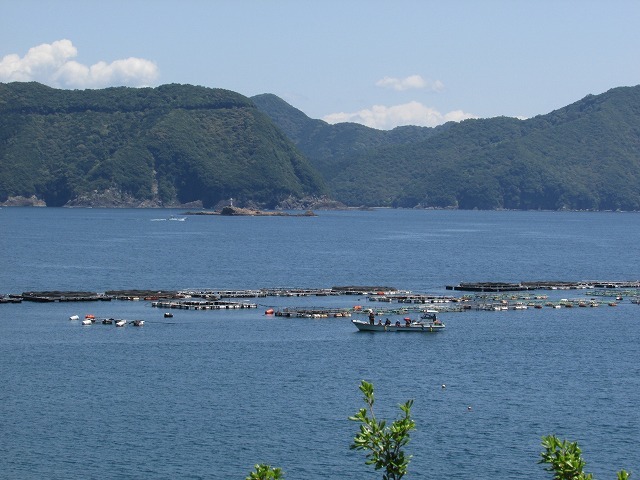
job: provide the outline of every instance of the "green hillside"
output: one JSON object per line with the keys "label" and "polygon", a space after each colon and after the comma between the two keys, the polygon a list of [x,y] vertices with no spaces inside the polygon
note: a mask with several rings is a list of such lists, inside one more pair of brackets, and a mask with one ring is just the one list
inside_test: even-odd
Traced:
{"label": "green hillside", "polygon": [[252,98],[290,137],[323,175],[334,197],[348,205],[411,207],[448,207],[468,209],[551,209],[640,210],[640,86],[616,88],[597,96],[591,95],[562,109],[527,120],[508,118],[469,120],[457,124],[451,123],[435,129],[412,127],[383,132],[352,124],[329,125],[322,121],[309,119],[269,98]]}
{"label": "green hillside", "polygon": [[133,205],[171,205],[200,202],[207,208],[233,196],[239,204],[252,203],[269,208],[288,197],[300,198],[309,195],[320,195],[326,192],[322,179],[284,134],[247,98],[231,91],[184,85],[166,85],[156,88],[114,88],[78,91],[58,90],[35,83],[0,84],[0,203],[10,197],[35,195],[53,207],[87,201],[106,192],[113,192],[130,199]]}
{"label": "green hillside", "polygon": [[344,168],[353,157],[381,147],[413,143],[427,139],[439,132],[447,129],[448,125],[435,128],[409,126],[401,127],[388,131],[373,129],[357,123],[342,123],[331,125],[321,120],[312,119],[273,94],[262,94],[250,98],[260,109],[270,116],[273,121],[297,146],[325,178],[332,178]]}
{"label": "green hillside", "polygon": [[327,194],[349,206],[422,207],[426,208],[640,210],[640,87],[620,87],[597,96],[591,95],[562,109],[526,120],[502,117],[449,123],[436,128],[402,127],[387,132],[352,123],[332,125],[310,118],[272,94],[250,98],[225,90],[183,85],[166,85],[155,88],[114,88],[78,91],[58,90],[35,83],[0,84],[0,204],[21,197],[35,197],[50,206],[77,205],[112,206],[170,206],[192,204],[211,207],[232,197],[237,205],[273,208],[279,205],[296,205],[299,199]]}

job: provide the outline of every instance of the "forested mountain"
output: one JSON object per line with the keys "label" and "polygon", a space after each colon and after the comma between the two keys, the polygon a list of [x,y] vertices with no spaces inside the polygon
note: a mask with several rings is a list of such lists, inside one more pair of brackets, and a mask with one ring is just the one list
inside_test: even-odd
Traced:
{"label": "forested mountain", "polygon": [[330,178],[338,174],[353,157],[385,146],[413,143],[427,139],[440,131],[447,129],[449,125],[432,128],[412,126],[399,127],[389,131],[373,129],[357,123],[342,123],[331,125],[321,120],[312,119],[273,94],[262,94],[251,98],[259,108],[269,116],[312,162],[323,176]]}
{"label": "forested mountain", "polygon": [[0,203],[11,197],[37,197],[50,206],[82,204],[121,203],[130,206],[153,206],[195,203],[208,207],[232,197],[240,204],[250,203],[272,208],[282,199],[325,194],[324,181],[293,144],[248,98],[230,91],[185,85],[166,85],[155,88],[113,88],[78,91],[53,89],[37,83],[0,84]]}
{"label": "forested mountain", "polygon": [[383,132],[352,124],[331,125],[312,119],[270,95],[253,97],[254,102],[282,128],[323,175],[335,198],[349,205],[412,207],[448,207],[468,209],[551,209],[640,210],[640,86],[616,88],[598,96],[590,95],[573,104],[550,113],[525,120],[504,117],[451,123],[435,129],[412,127]]}
{"label": "forested mountain", "polygon": [[19,197],[35,197],[50,206],[75,205],[169,206],[192,203],[209,207],[233,197],[238,205],[254,205],[266,208],[293,204],[302,197],[327,195],[350,206],[434,207],[438,208],[640,210],[640,87],[618,87],[598,96],[590,95],[562,109],[526,120],[502,117],[449,123],[436,128],[401,127],[386,132],[351,123],[332,125],[310,118],[274,95],[267,94],[249,98],[230,91],[185,85],[166,85],[155,88],[113,88],[78,91],[53,89],[37,83],[0,84],[0,203]]}

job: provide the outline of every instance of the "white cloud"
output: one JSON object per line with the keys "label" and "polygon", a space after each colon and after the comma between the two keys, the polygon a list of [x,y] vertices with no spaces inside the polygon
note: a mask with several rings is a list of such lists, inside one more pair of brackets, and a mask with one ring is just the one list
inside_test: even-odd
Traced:
{"label": "white cloud", "polygon": [[444,85],[440,80],[433,81],[424,79],[419,75],[412,75],[405,78],[384,77],[376,82],[376,86],[386,88],[390,88],[397,91],[403,91],[413,89],[427,89],[438,92],[444,90]]}
{"label": "white cloud", "polygon": [[110,63],[102,61],[90,66],[84,65],[72,59],[77,56],[77,50],[70,40],[64,39],[48,44],[44,44],[31,48],[24,57],[20,57],[16,54],[7,55],[0,60],[0,81],[4,82],[19,81],[37,81],[51,86],[65,88],[101,88],[109,86],[148,86],[157,79],[159,73],[156,64],[148,60],[133,57],[114,61]]}
{"label": "white cloud", "polygon": [[344,122],[350,122],[359,123],[369,127],[386,130],[394,128],[398,126],[411,125],[433,127],[451,121],[460,121],[471,118],[476,118],[475,115],[458,110],[443,114],[432,108],[426,106],[417,101],[413,101],[408,103],[388,107],[383,105],[375,105],[369,109],[365,109],[352,113],[347,113],[343,112],[326,115],[323,119],[327,122],[332,124]]}

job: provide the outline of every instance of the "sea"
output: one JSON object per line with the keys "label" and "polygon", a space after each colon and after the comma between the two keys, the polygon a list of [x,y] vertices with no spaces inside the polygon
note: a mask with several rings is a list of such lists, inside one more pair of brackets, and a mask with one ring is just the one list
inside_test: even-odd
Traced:
{"label": "sea", "polygon": [[[412,456],[406,478],[475,480],[552,478],[540,461],[542,436],[553,434],[579,444],[587,468],[597,479],[613,478],[620,469],[640,473],[640,309],[627,291],[620,301],[612,290],[598,308],[577,308],[447,312],[439,314],[446,331],[421,335],[358,332],[349,318],[290,318],[265,315],[266,310],[302,307],[381,308],[364,295],[249,298],[256,308],[232,310],[175,310],[171,319],[149,301],[71,302],[0,304],[0,479],[245,479],[259,462],[282,468],[287,480],[344,479],[379,479],[383,474],[365,463],[365,452],[349,449],[359,425],[348,419],[365,405],[358,387],[362,379],[374,383],[374,415],[389,422],[400,416],[398,405],[413,398],[412,414],[417,426],[405,451]],[[315,217],[235,217],[187,215],[182,210],[128,209],[1,208],[0,213],[0,295],[32,291],[191,290],[286,288],[322,289],[337,286],[376,286],[438,296],[466,294],[445,288],[463,282],[592,281],[632,281],[640,279],[640,213],[402,210],[318,211]],[[88,315],[145,320],[145,326],[82,325],[68,317]],[[534,292],[552,299],[591,299],[594,291],[579,289]]]}

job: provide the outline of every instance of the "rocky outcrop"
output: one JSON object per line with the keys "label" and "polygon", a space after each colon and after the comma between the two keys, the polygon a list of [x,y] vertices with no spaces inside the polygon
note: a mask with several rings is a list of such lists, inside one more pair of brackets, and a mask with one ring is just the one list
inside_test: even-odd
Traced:
{"label": "rocky outcrop", "polygon": [[184,214],[189,215],[211,215],[234,216],[302,216],[311,217],[316,215],[313,211],[309,210],[302,214],[296,214],[280,211],[268,211],[230,206],[224,206],[221,210],[211,211],[187,212]]}
{"label": "rocky outcrop", "polygon": [[202,201],[197,201],[184,204],[175,203],[169,204],[163,203],[159,198],[140,200],[116,188],[111,188],[101,191],[96,190],[80,195],[66,204],[65,207],[81,207],[104,208],[202,208]]}
{"label": "rocky outcrop", "polygon": [[17,196],[10,197],[5,201],[1,203],[0,202],[0,206],[21,206],[19,207],[29,206],[46,207],[46,203],[35,195],[29,196],[31,197]]}
{"label": "rocky outcrop", "polygon": [[338,210],[347,209],[348,207],[342,203],[325,196],[309,196],[302,198],[296,198],[291,196],[277,204],[277,210]]}

